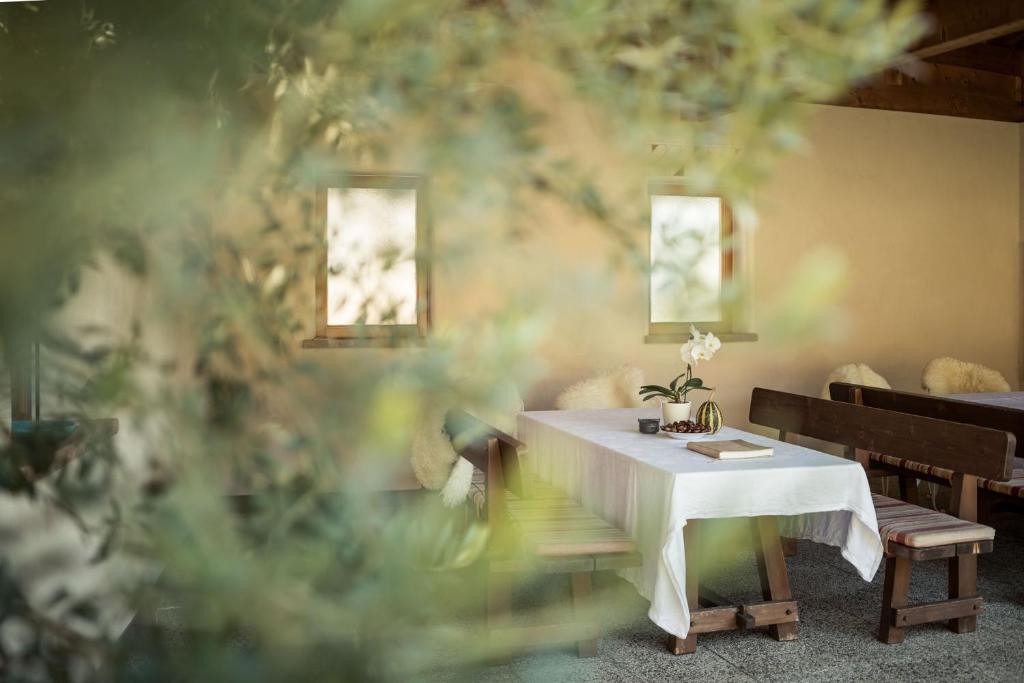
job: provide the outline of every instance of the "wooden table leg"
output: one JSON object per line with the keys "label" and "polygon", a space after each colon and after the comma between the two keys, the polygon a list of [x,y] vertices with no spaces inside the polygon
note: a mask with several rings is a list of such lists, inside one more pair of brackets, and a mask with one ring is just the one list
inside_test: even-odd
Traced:
{"label": "wooden table leg", "polygon": [[[699,608],[699,595],[700,575],[699,571],[700,543],[700,520],[689,520],[684,528],[684,544],[686,572],[686,595],[688,608],[691,613]],[[675,655],[695,653],[697,644],[697,635],[691,633],[686,638],[672,637],[671,650]]]}
{"label": "wooden table leg", "polygon": [[[779,601],[792,599],[786,566],[776,520],[770,516],[763,516],[753,519],[755,543],[755,552],[762,590],[762,595],[765,600]],[[781,641],[797,639],[797,623],[783,623],[769,626],[769,632],[774,639]]]}

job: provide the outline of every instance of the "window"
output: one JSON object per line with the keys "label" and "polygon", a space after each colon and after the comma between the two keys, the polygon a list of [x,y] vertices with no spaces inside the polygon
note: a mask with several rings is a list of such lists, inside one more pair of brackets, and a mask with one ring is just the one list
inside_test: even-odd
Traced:
{"label": "window", "polygon": [[741,333],[741,279],[738,272],[737,244],[730,208],[721,197],[692,195],[681,182],[652,182],[649,187],[650,228],[649,332],[647,342],[675,342],[687,339],[691,323],[704,331],[712,331],[728,340],[755,339],[754,335]]}
{"label": "window", "polygon": [[340,175],[327,179],[317,190],[317,217],[325,233],[316,289],[316,339],[304,341],[305,347],[385,345],[425,336],[430,325],[428,245],[429,233],[422,180],[418,175]]}

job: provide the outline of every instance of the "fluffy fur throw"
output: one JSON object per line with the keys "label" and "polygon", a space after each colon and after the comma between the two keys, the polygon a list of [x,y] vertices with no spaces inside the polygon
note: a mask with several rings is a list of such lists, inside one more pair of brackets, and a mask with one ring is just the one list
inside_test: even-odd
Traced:
{"label": "fluffy fur throw", "polygon": [[555,398],[555,407],[561,410],[576,409],[590,409],[632,407],[643,405],[639,395],[640,386],[645,383],[642,369],[632,366],[624,365],[599,376],[573,384]]}
{"label": "fluffy fur throw", "polygon": [[868,365],[861,363],[852,363],[837,367],[830,374],[825,382],[820,396],[825,399],[830,399],[829,385],[833,382],[842,382],[872,387],[890,389],[890,384],[880,375],[871,369]]}
{"label": "fluffy fur throw", "polygon": [[445,506],[454,507],[465,500],[470,491],[472,483],[474,468],[473,464],[464,458],[459,457],[447,481],[441,491],[441,496]]}
{"label": "fluffy fur throw", "polygon": [[982,365],[963,361],[949,357],[943,357],[930,360],[922,372],[922,387],[931,394],[947,394],[993,392],[1010,392],[1011,388],[1002,374],[995,370]]}
{"label": "fluffy fur throw", "polygon": [[439,409],[432,411],[425,416],[415,435],[412,445],[412,453],[411,464],[417,479],[426,489],[439,490],[447,483],[456,461],[459,457],[452,447],[451,441],[443,429],[446,410]]}
{"label": "fluffy fur throw", "polygon": [[[427,489],[440,490],[444,503],[451,508],[464,500],[470,492],[474,467],[470,462],[458,456],[443,428],[447,408],[439,408],[426,415],[413,440],[411,463],[417,480]],[[523,403],[515,387],[507,387],[501,393],[498,409],[470,411],[479,416],[483,421],[511,434],[515,433],[516,415],[523,410]]]}

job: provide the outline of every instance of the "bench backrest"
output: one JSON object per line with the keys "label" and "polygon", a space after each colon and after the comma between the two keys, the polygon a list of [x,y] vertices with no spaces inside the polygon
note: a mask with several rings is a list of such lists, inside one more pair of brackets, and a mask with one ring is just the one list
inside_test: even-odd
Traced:
{"label": "bench backrest", "polygon": [[981,404],[963,400],[862,386],[853,384],[835,382],[830,385],[830,395],[833,400],[881,409],[991,428],[1012,433],[1016,439],[1016,457],[1024,457],[1024,411],[1006,407]]}
{"label": "bench backrest", "polygon": [[486,495],[485,516],[491,523],[503,519],[505,504],[505,490],[510,491],[518,496],[523,496],[525,491],[524,480],[519,460],[519,449],[524,446],[519,440],[471,415],[465,411],[456,409],[448,412],[445,419],[445,430],[449,436],[456,451],[484,473]]}
{"label": "bench backrest", "polygon": [[949,469],[955,472],[1005,481],[1011,477],[1016,440],[1013,434],[1000,430],[848,403],[822,399],[759,388],[755,388],[752,395],[749,418],[752,423],[839,444],[849,449],[862,449]]}

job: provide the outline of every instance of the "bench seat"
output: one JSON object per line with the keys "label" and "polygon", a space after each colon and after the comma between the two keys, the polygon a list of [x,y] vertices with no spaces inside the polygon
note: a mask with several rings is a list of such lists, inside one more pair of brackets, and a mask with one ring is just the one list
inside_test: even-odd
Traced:
{"label": "bench seat", "polygon": [[[1014,429],[1021,430],[1018,413],[1001,413],[997,419],[988,413],[986,426],[970,423],[979,414],[975,405],[839,383],[830,384],[832,401],[756,388],[751,399],[750,422],[778,429],[782,440],[792,433],[841,445],[848,455],[868,469],[873,459],[900,473],[901,493],[907,498],[917,491],[906,486],[922,476],[894,467],[890,456],[934,472],[940,468],[949,473],[951,516],[916,506],[911,498],[906,502],[878,495],[873,497],[880,536],[885,539],[886,569],[878,636],[883,643],[902,643],[905,627],[944,620],[954,633],[974,632],[984,602],[977,592],[977,555],[993,551],[995,531],[976,522],[978,479],[983,478],[1005,482],[1013,472],[1017,442]],[[914,562],[944,560],[948,563],[948,600],[920,605],[909,605],[910,579]]]}
{"label": "bench seat", "polygon": [[929,548],[955,544],[988,541],[994,539],[995,531],[991,527],[957,518],[945,513],[920,507],[916,505],[877,494],[872,494],[880,534],[885,541],[887,553],[891,542],[913,548]]}
{"label": "bench seat", "polygon": [[[492,540],[487,556],[487,623],[489,633],[505,642],[537,642],[538,638],[575,639],[580,657],[591,657],[597,654],[600,628],[589,616],[593,587],[593,572],[641,566],[642,557],[627,534],[587,510],[563,491],[527,477],[520,465],[519,452],[523,444],[513,437],[483,423],[464,411],[449,411],[446,416],[445,429],[457,451],[474,466],[469,498],[478,518],[487,522]],[[512,584],[520,574],[535,572],[569,575],[573,620],[567,624],[543,625],[522,625],[510,620]]]}
{"label": "bench seat", "polygon": [[[506,493],[506,511],[513,530],[519,540],[519,550],[511,557],[492,559],[492,571],[562,571],[587,569],[591,570],[616,569],[639,566],[642,560],[634,541],[623,531],[588,511],[563,491],[533,477],[529,482],[529,497],[518,497],[511,493]],[[483,472],[474,470],[471,496],[478,509],[482,508],[486,493]]]}
{"label": "bench seat", "polygon": [[636,544],[626,533],[585,509],[579,503],[555,487],[534,480],[530,486],[530,498],[520,498],[509,495],[507,501],[508,514],[526,552],[541,558],[570,557],[585,555],[635,555]]}
{"label": "bench seat", "polygon": [[[989,479],[982,477],[978,477],[978,487],[1005,496],[1024,498],[1024,458],[1015,457],[1012,476],[1009,480],[1003,481]],[[871,453],[871,460],[895,468],[945,480],[951,480],[954,473],[949,469],[883,454]]]}

